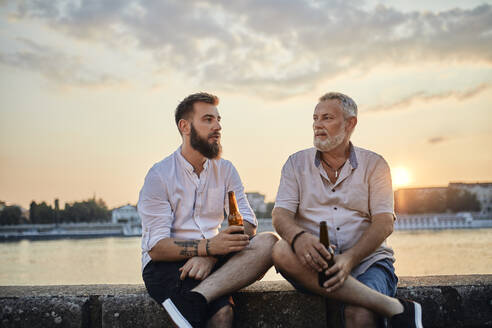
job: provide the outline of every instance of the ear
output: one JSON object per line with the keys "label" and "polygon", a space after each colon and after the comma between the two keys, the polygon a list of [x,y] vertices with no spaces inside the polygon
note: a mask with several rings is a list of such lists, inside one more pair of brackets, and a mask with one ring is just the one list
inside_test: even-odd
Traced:
{"label": "ear", "polygon": [[191,130],[191,127],[190,122],[184,119],[180,119],[178,123],[178,127],[181,134],[184,135],[189,135]]}
{"label": "ear", "polygon": [[355,127],[357,124],[357,117],[351,117],[347,119],[347,131],[353,131]]}

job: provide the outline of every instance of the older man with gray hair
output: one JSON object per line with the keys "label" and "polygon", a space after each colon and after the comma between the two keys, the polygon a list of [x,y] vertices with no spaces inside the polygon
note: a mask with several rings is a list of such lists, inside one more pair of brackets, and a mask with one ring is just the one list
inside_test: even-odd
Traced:
{"label": "older man with gray hair", "polygon": [[[383,157],[373,152],[355,146],[349,141],[357,122],[357,106],[351,98],[341,93],[331,92],[320,97],[313,114],[314,147],[300,151],[290,156],[283,167],[274,209],[272,213],[274,227],[282,238],[274,247],[273,258],[276,267],[288,281],[301,291],[313,293],[344,302],[343,315],[346,327],[373,327],[384,326],[388,317],[391,327],[422,327],[422,315],[421,306],[415,302],[395,298],[397,281],[393,265],[393,250],[384,242],[392,232],[395,217],[390,169]],[[319,224],[326,220],[331,246],[326,248],[319,241]],[[320,273],[328,279],[320,286],[317,279]],[[328,264],[332,258],[335,262],[330,268]]]}

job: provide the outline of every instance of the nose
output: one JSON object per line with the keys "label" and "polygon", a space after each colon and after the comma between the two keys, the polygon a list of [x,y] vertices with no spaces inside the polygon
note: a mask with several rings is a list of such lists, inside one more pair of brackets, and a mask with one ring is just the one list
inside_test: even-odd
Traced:
{"label": "nose", "polygon": [[216,121],[216,123],[214,127],[214,130],[217,131],[221,131],[222,128],[220,122],[218,121]]}
{"label": "nose", "polygon": [[313,129],[323,128],[322,127],[320,123],[320,120],[313,119]]}

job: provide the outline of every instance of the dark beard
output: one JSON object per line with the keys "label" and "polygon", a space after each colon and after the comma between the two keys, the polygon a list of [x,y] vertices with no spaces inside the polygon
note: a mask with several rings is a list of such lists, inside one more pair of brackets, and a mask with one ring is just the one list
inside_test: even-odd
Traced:
{"label": "dark beard", "polygon": [[208,142],[208,138],[214,135],[216,133],[212,133],[208,135],[207,139],[200,137],[192,124],[191,123],[191,128],[190,141],[191,147],[200,153],[205,157],[209,159],[214,159],[220,157],[222,150],[222,148],[219,142],[215,142],[211,143]]}

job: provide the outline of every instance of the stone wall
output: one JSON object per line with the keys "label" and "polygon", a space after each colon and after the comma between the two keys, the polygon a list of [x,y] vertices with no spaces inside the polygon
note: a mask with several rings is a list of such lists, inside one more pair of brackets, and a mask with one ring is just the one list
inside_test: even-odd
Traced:
{"label": "stone wall", "polygon": [[[0,286],[0,327],[8,328],[13,327],[81,327],[85,328],[114,327],[171,327],[165,312],[150,298],[142,285],[85,285],[82,286]],[[399,280],[398,296],[414,299],[423,305],[424,327],[492,327],[492,275],[467,275],[465,276],[446,276],[404,277]],[[236,293],[234,298],[236,303],[235,327],[327,327],[324,300],[320,297],[298,293],[285,280],[274,282],[258,282]],[[330,302],[328,315],[330,322],[334,324],[339,320],[334,310],[338,305]]]}

